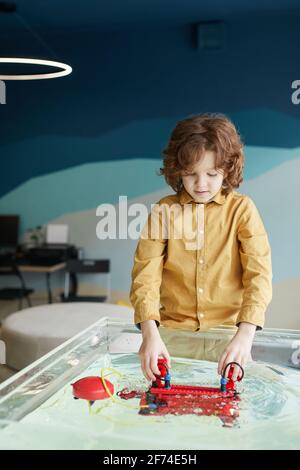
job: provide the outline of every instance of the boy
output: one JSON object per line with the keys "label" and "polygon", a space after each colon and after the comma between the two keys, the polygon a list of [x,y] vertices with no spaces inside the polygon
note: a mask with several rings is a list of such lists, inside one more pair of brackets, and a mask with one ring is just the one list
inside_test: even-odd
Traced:
{"label": "boy", "polygon": [[[145,226],[135,252],[130,299],[135,311],[135,322],[142,331],[143,341],[139,352],[143,373],[148,380],[155,380],[155,374],[159,374],[157,360],[159,356],[164,356],[170,369],[170,356],[158,328],[164,336],[168,329],[202,331],[224,324],[236,325],[237,331],[218,358],[218,373],[221,374],[227,363],[234,361],[244,367],[250,357],[255,331],[263,328],[265,311],[272,298],[272,273],[270,245],[263,223],[255,206],[250,198],[235,191],[243,180],[243,146],[232,122],[222,114],[201,114],[178,122],[164,151],[164,165],[160,172],[176,193],[161,199],[152,211]],[[232,378],[236,380],[239,371],[237,367]],[[190,241],[193,234],[194,242]]]}

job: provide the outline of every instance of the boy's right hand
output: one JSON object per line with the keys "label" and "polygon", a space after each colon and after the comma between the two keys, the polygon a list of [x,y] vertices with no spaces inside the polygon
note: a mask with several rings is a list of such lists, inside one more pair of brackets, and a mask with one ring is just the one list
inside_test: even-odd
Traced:
{"label": "boy's right hand", "polygon": [[142,337],[143,335],[143,341],[139,351],[139,354],[141,362],[141,367],[144,375],[147,380],[152,381],[157,380],[154,374],[161,375],[157,365],[158,359],[159,357],[163,357],[167,362],[167,366],[169,370],[171,367],[171,362],[170,357],[165,345],[162,340],[160,336],[159,331],[154,320],[148,320],[141,323]]}

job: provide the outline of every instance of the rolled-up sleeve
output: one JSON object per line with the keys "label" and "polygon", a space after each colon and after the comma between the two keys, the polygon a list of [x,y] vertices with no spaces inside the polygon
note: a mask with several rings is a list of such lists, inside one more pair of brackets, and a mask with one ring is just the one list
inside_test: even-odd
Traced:
{"label": "rolled-up sleeve", "polygon": [[241,264],[243,269],[243,275],[242,280],[244,288],[243,302],[236,322],[237,326],[242,322],[247,322],[256,325],[258,329],[262,329],[265,321],[265,312],[272,298],[272,273],[271,250],[267,234],[259,213],[254,203],[250,198],[246,198],[246,204],[241,215],[237,236],[240,243],[239,248]]}
{"label": "rolled-up sleeve", "polygon": [[[161,230],[162,216],[158,209],[158,206],[154,206],[143,230],[134,255],[134,263],[131,276],[130,300],[134,310],[134,321],[137,326],[142,322],[146,320],[156,320],[158,327],[160,323],[160,288],[162,280],[162,274],[166,250],[167,240],[163,235]],[[154,220],[157,224],[156,230],[150,231]]]}

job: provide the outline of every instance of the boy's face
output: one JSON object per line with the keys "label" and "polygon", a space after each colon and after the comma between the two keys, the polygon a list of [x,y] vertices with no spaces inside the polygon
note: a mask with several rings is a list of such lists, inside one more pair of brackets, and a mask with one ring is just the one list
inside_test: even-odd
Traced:
{"label": "boy's face", "polygon": [[224,172],[221,168],[215,169],[215,153],[210,150],[206,150],[201,160],[195,164],[192,170],[186,170],[182,172],[182,181],[185,189],[195,201],[204,203],[207,202],[215,196],[220,189],[222,185],[224,177]]}

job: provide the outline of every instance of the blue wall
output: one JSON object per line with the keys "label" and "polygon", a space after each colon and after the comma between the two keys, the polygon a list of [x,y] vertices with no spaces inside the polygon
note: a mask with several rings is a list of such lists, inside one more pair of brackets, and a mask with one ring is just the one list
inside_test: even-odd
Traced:
{"label": "blue wall", "polygon": [[[291,170],[296,178],[300,171],[300,106],[293,105],[291,83],[300,77],[300,14],[286,14],[237,17],[225,24],[224,46],[222,50],[206,51],[196,50],[195,26],[140,28],[119,32],[43,35],[54,56],[37,43],[16,37],[17,44],[0,41],[0,55],[31,55],[65,61],[73,66],[74,74],[61,79],[24,82],[7,82],[7,105],[0,105],[0,155],[0,213],[21,213],[22,230],[57,219],[68,222],[79,231],[81,218],[84,213],[105,202],[116,204],[120,194],[132,198],[147,197],[148,202],[166,187],[165,181],[154,172],[161,166],[162,151],[176,122],[189,115],[204,112],[223,112],[234,120],[246,144],[245,187],[258,204],[267,223],[274,252],[274,278],[279,281],[297,277],[299,261],[298,248],[299,223],[281,238],[276,201],[279,196],[282,203],[281,214],[289,207],[289,198],[297,202],[299,186],[296,179],[285,201],[277,186],[287,186]],[[119,247],[110,242],[111,257],[115,256],[113,288],[128,290],[134,243],[127,247]],[[87,236],[87,253],[91,245],[90,255],[107,255],[109,250]],[[93,211],[91,225],[93,231],[97,221]],[[78,234],[77,243],[84,243],[84,235]],[[272,189],[264,197],[264,187]],[[78,218],[70,221],[70,213]],[[281,167],[285,177],[281,181]],[[119,262],[126,250],[126,258]],[[282,250],[283,238],[286,251]]]}
{"label": "blue wall", "polygon": [[[62,79],[25,82],[7,82],[7,104],[0,106],[1,119],[0,138],[1,163],[0,194],[4,194],[30,178],[89,162],[138,158],[161,159],[161,151],[175,122],[186,115],[207,111],[220,111],[228,114],[236,123],[247,145],[268,147],[293,148],[300,146],[299,120],[300,108],[291,103],[291,82],[299,77],[300,47],[299,15],[278,15],[242,17],[225,24],[224,48],[219,51],[200,51],[196,49],[195,28],[191,26],[122,31],[118,33],[77,33],[42,37],[57,56],[52,58],[66,61],[74,67],[73,75]],[[19,55],[50,56],[48,52],[32,38],[28,41],[17,38],[17,44],[0,41],[0,54],[9,56],[17,50]],[[265,171],[286,157],[255,162],[250,171]]]}

